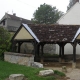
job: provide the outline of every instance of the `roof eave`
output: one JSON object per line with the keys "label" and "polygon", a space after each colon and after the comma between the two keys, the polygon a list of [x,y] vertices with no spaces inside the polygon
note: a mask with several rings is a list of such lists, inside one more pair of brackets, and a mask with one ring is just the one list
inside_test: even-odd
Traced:
{"label": "roof eave", "polygon": [[70,42],[74,42],[77,37],[80,33],[80,28],[79,28],[76,33],[72,41]]}
{"label": "roof eave", "polygon": [[40,41],[36,35],[34,33],[29,27],[27,24],[22,23],[23,26],[28,30],[35,40],[39,43]]}

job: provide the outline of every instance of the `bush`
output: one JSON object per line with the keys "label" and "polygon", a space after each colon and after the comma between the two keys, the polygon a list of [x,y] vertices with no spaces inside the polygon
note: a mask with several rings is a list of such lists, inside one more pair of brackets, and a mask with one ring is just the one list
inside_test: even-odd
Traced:
{"label": "bush", "polygon": [[3,59],[3,55],[5,54],[2,54],[6,51],[9,51],[10,49],[10,45],[11,45],[10,41],[11,37],[10,33],[2,27],[0,27],[0,59]]}
{"label": "bush", "polygon": [[65,74],[64,73],[57,70],[54,70],[54,74],[56,74],[60,76],[65,76]]}

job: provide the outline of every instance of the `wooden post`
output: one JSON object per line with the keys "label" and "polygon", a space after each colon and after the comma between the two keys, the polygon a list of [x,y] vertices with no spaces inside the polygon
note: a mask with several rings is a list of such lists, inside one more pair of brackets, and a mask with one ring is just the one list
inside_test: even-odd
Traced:
{"label": "wooden post", "polygon": [[39,58],[40,56],[40,44],[37,44],[37,54]]}
{"label": "wooden post", "polygon": [[18,53],[20,53],[20,42],[18,42]]}
{"label": "wooden post", "polygon": [[18,42],[18,53],[20,53],[20,48],[22,43],[20,42]]}
{"label": "wooden post", "polygon": [[12,52],[16,52],[15,51],[16,42],[14,40],[12,43]]}
{"label": "wooden post", "polygon": [[73,60],[72,67],[75,68],[76,68],[76,47],[77,43],[75,41],[73,44]]}
{"label": "wooden post", "polygon": [[35,40],[34,45],[34,61],[37,61],[37,42]]}
{"label": "wooden post", "polygon": [[59,62],[61,62],[61,58],[62,48],[61,44],[59,44]]}
{"label": "wooden post", "polygon": [[59,48],[60,46],[59,53],[59,62],[64,62],[64,47],[66,43],[59,43]]}
{"label": "wooden post", "polygon": [[62,46],[62,62],[64,62],[64,43]]}
{"label": "wooden post", "polygon": [[44,51],[43,53],[44,44],[41,44],[41,63],[43,63],[43,57]]}

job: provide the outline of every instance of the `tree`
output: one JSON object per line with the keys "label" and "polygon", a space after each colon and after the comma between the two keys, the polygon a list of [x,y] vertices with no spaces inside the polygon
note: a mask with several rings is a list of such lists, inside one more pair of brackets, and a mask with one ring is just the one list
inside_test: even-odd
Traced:
{"label": "tree", "polygon": [[11,43],[10,42],[11,36],[9,32],[2,27],[0,25],[0,59],[2,57],[4,52],[9,50],[10,48]]}
{"label": "tree", "polygon": [[42,6],[41,4],[39,8],[38,6],[38,9],[34,12],[33,16],[35,17],[32,19],[33,22],[38,23],[48,24],[52,24],[56,22],[63,14],[63,12],[59,11],[57,11],[59,10],[55,8],[57,7],[52,7],[52,6],[44,3]]}
{"label": "tree", "polygon": [[79,2],[79,0],[70,0],[69,3],[68,7],[67,5],[67,10],[68,10],[77,2]]}

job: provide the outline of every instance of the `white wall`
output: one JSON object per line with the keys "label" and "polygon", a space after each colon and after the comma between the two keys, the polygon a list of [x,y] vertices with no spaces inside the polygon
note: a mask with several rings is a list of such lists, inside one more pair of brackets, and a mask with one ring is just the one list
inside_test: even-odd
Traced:
{"label": "white wall", "polygon": [[[77,2],[69,11],[60,18],[57,22],[58,24],[71,25],[80,25],[80,3],[79,3]],[[64,53],[67,54],[73,54],[73,48],[71,44],[66,44],[64,50],[65,48]],[[77,44],[76,49],[76,54],[80,54],[80,45]],[[56,53],[59,53],[59,47],[60,46],[56,45],[57,51],[56,49]],[[80,0],[78,1],[80,2]]]}
{"label": "white wall", "polygon": [[72,24],[76,25],[80,25],[80,3],[77,2],[68,12],[67,10],[67,13],[62,16],[57,22],[59,24],[64,24],[71,25],[69,24],[74,25]]}
{"label": "white wall", "polygon": [[[64,50],[64,54],[73,54],[73,46],[69,43],[65,45]],[[80,54],[80,45],[78,44],[77,43],[76,50],[76,54]],[[59,47],[60,46],[56,45],[56,53],[59,54]]]}

